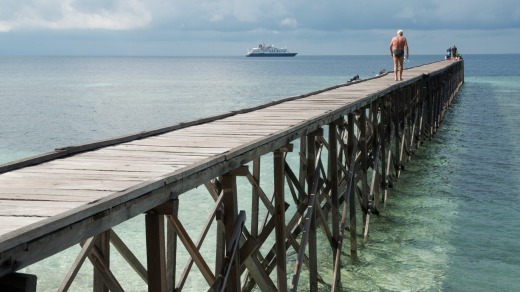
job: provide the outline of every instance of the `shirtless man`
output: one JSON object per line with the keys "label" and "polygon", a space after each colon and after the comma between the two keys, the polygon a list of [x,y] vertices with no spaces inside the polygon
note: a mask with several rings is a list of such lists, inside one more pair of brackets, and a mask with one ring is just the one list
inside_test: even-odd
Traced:
{"label": "shirtless man", "polygon": [[396,36],[392,38],[389,49],[394,62],[394,67],[395,81],[398,81],[398,70],[399,72],[399,80],[402,80],[403,67],[404,55],[404,50],[406,47],[406,59],[409,55],[409,51],[407,41],[405,37],[403,37],[403,30],[398,30]]}

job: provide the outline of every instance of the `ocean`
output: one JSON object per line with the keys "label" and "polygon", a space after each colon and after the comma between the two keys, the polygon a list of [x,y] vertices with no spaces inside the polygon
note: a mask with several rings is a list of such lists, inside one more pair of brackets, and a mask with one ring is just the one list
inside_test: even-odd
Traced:
{"label": "ocean", "polygon": [[[344,291],[520,291],[520,116],[520,55],[465,55],[465,81],[434,139],[423,144],[408,163],[399,181],[390,192],[389,201],[379,217],[371,218],[370,237],[367,243],[359,242],[359,260],[354,263],[346,261],[342,270]],[[51,151],[55,148],[90,142],[170,125],[265,103],[282,98],[306,93],[346,82],[355,75],[365,78],[375,76],[381,69],[392,70],[391,56],[298,56],[293,58],[197,57],[0,57],[0,164]],[[38,275],[38,291],[55,291],[70,267],[78,251],[78,247],[74,247],[23,270]],[[144,225],[140,216],[114,228],[144,263]],[[115,252],[111,259],[114,273],[127,291],[146,291],[146,286]],[[181,205],[181,218],[187,218],[186,226],[195,230],[205,219],[195,215],[202,208],[210,208],[211,200],[201,187],[194,191],[198,201],[193,206]],[[85,263],[70,291],[91,291],[91,268]],[[407,67],[442,60],[443,53],[436,55],[411,56]],[[186,283],[186,291],[202,291],[206,286],[202,279],[195,277]],[[330,250],[323,249],[321,266],[330,266]],[[322,277],[329,278],[328,271],[322,270]],[[288,264],[289,274],[294,268]],[[323,285],[323,291],[331,290]]]}

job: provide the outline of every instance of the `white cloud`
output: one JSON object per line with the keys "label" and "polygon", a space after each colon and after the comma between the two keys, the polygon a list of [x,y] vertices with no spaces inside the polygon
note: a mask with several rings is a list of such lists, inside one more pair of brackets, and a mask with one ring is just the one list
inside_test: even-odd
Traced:
{"label": "white cloud", "polygon": [[147,26],[152,20],[152,16],[143,2],[139,0],[124,0],[113,1],[111,6],[95,8],[87,7],[80,1],[70,0],[53,0],[44,2],[36,1],[32,3],[23,2],[16,6],[12,6],[13,10],[8,17],[5,12],[1,16],[7,19],[2,21],[2,26],[10,30],[21,29],[19,30],[30,29],[97,29],[122,30],[140,28]]}
{"label": "white cloud", "polygon": [[283,19],[280,23],[282,27],[295,28],[299,27],[298,26],[298,23],[296,19],[292,17],[290,17]]}
{"label": "white cloud", "polygon": [[12,28],[12,27],[9,23],[0,21],[0,32],[7,32],[11,30]]}

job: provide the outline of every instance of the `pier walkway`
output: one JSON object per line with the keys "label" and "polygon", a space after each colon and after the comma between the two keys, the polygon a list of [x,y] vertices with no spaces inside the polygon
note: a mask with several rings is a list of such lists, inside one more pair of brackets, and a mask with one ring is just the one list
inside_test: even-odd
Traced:
{"label": "pier walkway", "polygon": [[[431,139],[464,78],[463,61],[442,61],[406,69],[403,75],[405,81],[395,82],[390,74],[345,84],[253,108],[155,130],[93,143],[57,149],[53,152],[0,166],[0,288],[15,284],[19,270],[77,244],[83,246],[80,253],[58,290],[68,290],[84,260],[89,259],[95,270],[93,277],[95,291],[122,291],[124,285],[110,271],[110,245],[116,247],[152,291],[180,290],[190,273],[200,273],[210,289],[220,291],[224,289],[249,291],[255,286],[263,290],[298,290],[300,274],[304,272],[310,286],[304,289],[316,290],[323,285],[335,291],[342,285],[340,275],[342,247],[350,250],[350,257],[356,257],[356,241],[368,239],[370,216],[384,213],[382,206],[387,199],[387,191],[403,169],[403,164],[423,141]],[[200,212],[209,217],[198,238],[191,238],[177,215],[184,199],[182,193],[204,185],[215,202],[214,207]],[[147,263],[143,264],[134,256],[111,228],[141,213],[146,216]],[[325,236],[332,252],[333,279],[325,279],[317,272],[316,231],[321,229]],[[268,154],[273,155],[273,191],[260,188],[260,158]],[[176,262],[177,245],[182,243],[193,260],[183,267]],[[250,181],[252,192],[237,194],[236,177],[243,177]],[[214,242],[216,254],[202,255],[199,250],[203,240]],[[251,210],[239,211],[237,201],[246,196],[251,200]],[[294,249],[298,255],[296,262],[287,261],[287,249]],[[299,165],[288,165],[286,155],[298,155]],[[209,228],[217,228],[217,238],[205,238]],[[362,228],[362,238],[356,239],[356,224]],[[27,287],[36,280],[30,277],[23,281]],[[269,241],[270,252],[259,251]],[[199,271],[191,269],[194,262]],[[251,225],[245,226],[246,216]],[[267,217],[260,218],[263,210]]]}

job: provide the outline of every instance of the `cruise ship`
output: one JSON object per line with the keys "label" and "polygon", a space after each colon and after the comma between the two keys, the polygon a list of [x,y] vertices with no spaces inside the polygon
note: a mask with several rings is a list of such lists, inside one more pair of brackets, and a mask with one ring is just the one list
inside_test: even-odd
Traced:
{"label": "cruise ship", "polygon": [[285,48],[277,48],[271,45],[265,45],[261,44],[256,48],[254,48],[247,51],[246,57],[293,57],[297,55],[297,53],[294,53],[290,52]]}

